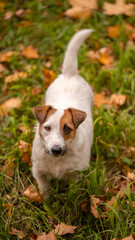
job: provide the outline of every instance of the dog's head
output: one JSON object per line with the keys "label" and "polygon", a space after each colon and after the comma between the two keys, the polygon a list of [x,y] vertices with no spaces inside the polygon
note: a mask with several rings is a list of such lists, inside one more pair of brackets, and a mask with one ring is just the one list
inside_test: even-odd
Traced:
{"label": "dog's head", "polygon": [[54,156],[63,156],[66,151],[68,147],[72,141],[75,137],[76,133],[76,130],[80,124],[84,121],[86,117],[86,113],[80,110],[78,110],[73,108],[63,109],[56,109],[49,105],[44,105],[46,106],[37,107],[33,108],[33,112],[36,119],[38,120],[39,124],[39,134],[41,138],[47,153]]}

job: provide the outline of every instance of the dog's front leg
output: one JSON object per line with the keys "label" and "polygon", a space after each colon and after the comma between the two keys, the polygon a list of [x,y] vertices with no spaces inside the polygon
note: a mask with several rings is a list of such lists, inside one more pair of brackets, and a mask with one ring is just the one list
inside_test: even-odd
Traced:
{"label": "dog's front leg", "polygon": [[50,182],[46,175],[42,174],[44,173],[38,172],[34,172],[33,175],[36,180],[37,181],[39,190],[41,194],[44,193],[45,198],[48,198],[50,194],[50,184],[49,184]]}

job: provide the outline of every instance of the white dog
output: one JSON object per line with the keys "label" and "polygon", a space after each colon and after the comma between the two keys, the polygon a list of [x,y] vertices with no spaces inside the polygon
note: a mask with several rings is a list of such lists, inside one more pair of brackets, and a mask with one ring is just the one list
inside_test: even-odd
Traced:
{"label": "white dog", "polygon": [[81,171],[87,169],[89,166],[91,147],[93,140],[93,124],[92,117],[93,95],[92,90],[89,85],[77,72],[78,65],[77,62],[77,54],[80,47],[83,42],[93,30],[89,29],[79,31],[75,34],[69,43],[65,56],[61,74],[54,81],[47,90],[45,100],[45,106],[38,107],[38,106],[33,109],[34,115],[38,122],[36,129],[35,138],[33,143],[32,156],[32,171],[33,175],[37,181],[40,191],[43,192],[48,193],[49,183],[52,178],[57,178],[57,179],[73,177],[75,171]]}

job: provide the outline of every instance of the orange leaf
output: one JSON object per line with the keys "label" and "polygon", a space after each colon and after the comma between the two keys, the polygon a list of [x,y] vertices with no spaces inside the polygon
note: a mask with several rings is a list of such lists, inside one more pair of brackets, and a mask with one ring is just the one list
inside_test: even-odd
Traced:
{"label": "orange leaf", "polygon": [[0,52],[0,62],[10,62],[13,55],[18,55],[18,53],[13,51],[8,51],[10,52]]}
{"label": "orange leaf", "polygon": [[31,154],[32,148],[30,144],[31,143],[26,142],[22,140],[20,140],[19,147],[21,154],[21,160],[25,163],[29,163],[30,166],[31,164]]}
{"label": "orange leaf", "polygon": [[23,56],[29,59],[34,58],[34,59],[38,59],[39,57],[39,55],[37,49],[34,49],[33,46],[29,46],[25,48],[24,48],[21,53],[22,53]]}
{"label": "orange leaf", "polygon": [[6,115],[8,113],[13,109],[16,108],[20,108],[21,106],[21,101],[19,97],[13,98],[15,97],[11,98],[7,100],[3,103],[0,105],[0,116],[2,116],[2,117]]}
{"label": "orange leaf", "polygon": [[[105,202],[107,203],[111,206],[113,206],[115,202],[115,197],[113,196],[110,201]],[[105,208],[106,208],[106,212],[109,212],[110,209],[109,206],[106,205]]]}
{"label": "orange leaf", "polygon": [[25,197],[26,197],[33,202],[43,202],[43,195],[41,195],[38,193],[33,185],[29,185],[25,191],[24,192]]}
{"label": "orange leaf", "polygon": [[27,73],[25,72],[16,72],[13,74],[5,77],[4,82],[6,83],[10,83],[16,81],[18,81],[20,78],[23,79],[27,78]]}
{"label": "orange leaf", "polygon": [[4,20],[7,20],[11,18],[14,14],[13,12],[9,11],[8,13],[7,11],[4,15]]}
{"label": "orange leaf", "polygon": [[57,225],[55,229],[55,233],[60,236],[70,233],[74,233],[74,232],[77,227],[75,226],[67,225],[62,222],[61,223]]}
{"label": "orange leaf", "polygon": [[135,4],[130,4],[132,3],[127,4],[126,5],[125,0],[116,0],[116,2],[117,3],[113,4],[106,2],[104,2],[103,9],[104,9],[104,13],[107,15],[115,15],[124,14],[128,16],[134,15],[135,13]]}
{"label": "orange leaf", "polygon": [[135,173],[133,172],[127,172],[127,178],[132,181],[134,181],[135,179]]}
{"label": "orange leaf", "polygon": [[5,66],[2,64],[0,64],[0,73],[1,73],[6,70]]}
{"label": "orange leaf", "polygon": [[120,29],[119,25],[116,24],[115,26],[109,26],[107,29],[107,35],[111,38],[115,38],[119,35],[119,31]]}
{"label": "orange leaf", "polygon": [[95,92],[94,93],[94,105],[98,108],[103,104],[108,104],[109,102],[105,97],[104,92],[99,93],[99,94]]}
{"label": "orange leaf", "polygon": [[43,73],[45,78],[45,88],[47,89],[49,86],[53,81],[56,77],[55,71],[54,73],[52,70],[47,70],[49,69],[42,68]]}
{"label": "orange leaf", "polygon": [[113,56],[110,55],[106,53],[101,53],[99,60],[99,62],[107,66],[108,65],[112,64],[114,61],[114,60]]}

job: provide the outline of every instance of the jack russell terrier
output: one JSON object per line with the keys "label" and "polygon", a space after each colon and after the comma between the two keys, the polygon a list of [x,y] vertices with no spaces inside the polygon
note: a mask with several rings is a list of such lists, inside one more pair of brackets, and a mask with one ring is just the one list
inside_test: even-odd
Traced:
{"label": "jack russell terrier", "polygon": [[80,47],[85,40],[93,30],[91,29],[85,29],[76,33],[69,42],[63,63],[62,72],[49,87],[46,93],[45,100],[46,105],[34,107],[33,111],[34,115],[38,122],[36,128],[32,151],[32,173],[38,184],[39,190],[47,195],[49,190],[49,183],[52,178],[57,178],[57,179],[74,177],[76,176],[75,171],[79,171],[86,170],[89,166],[91,147],[93,140],[93,122],[92,117],[93,95],[92,89],[86,81],[78,74],[77,69],[78,69],[77,54]]}

